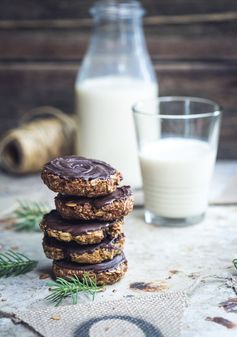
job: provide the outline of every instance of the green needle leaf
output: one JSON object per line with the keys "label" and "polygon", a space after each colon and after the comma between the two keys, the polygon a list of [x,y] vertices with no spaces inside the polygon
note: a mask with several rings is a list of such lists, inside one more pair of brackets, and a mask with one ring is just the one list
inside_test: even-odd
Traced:
{"label": "green needle leaf", "polygon": [[38,262],[34,260],[31,260],[23,254],[14,252],[10,250],[4,253],[0,253],[0,277],[18,276],[18,275],[27,273],[34,269],[36,266]]}
{"label": "green needle leaf", "polygon": [[18,206],[16,209],[13,213],[14,219],[15,217],[14,227],[16,231],[40,231],[39,224],[42,219],[43,215],[49,211],[48,207],[45,204],[36,202],[24,201],[20,201],[18,202]]}
{"label": "green needle leaf", "polygon": [[237,259],[235,259],[231,262],[233,262],[235,268],[237,269]]}
{"label": "green needle leaf", "polygon": [[61,303],[64,298],[69,297],[72,299],[72,304],[77,304],[78,300],[78,293],[83,292],[92,295],[92,299],[94,299],[96,293],[102,291],[105,287],[96,285],[96,279],[91,278],[88,273],[84,273],[82,280],[80,280],[77,276],[73,276],[69,281],[62,278],[57,278],[55,282],[48,282],[47,285],[51,287],[51,293],[45,298],[49,301],[53,303],[57,306]]}

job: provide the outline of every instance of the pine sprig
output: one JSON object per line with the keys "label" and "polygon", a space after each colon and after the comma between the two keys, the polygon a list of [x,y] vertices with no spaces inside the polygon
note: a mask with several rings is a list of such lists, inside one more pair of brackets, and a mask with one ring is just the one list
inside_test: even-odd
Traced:
{"label": "pine sprig", "polygon": [[36,266],[38,262],[30,259],[24,255],[20,253],[18,253],[14,252],[10,250],[4,253],[0,253],[0,277],[18,276],[18,275],[27,273],[34,269]]}
{"label": "pine sprig", "polygon": [[50,291],[53,292],[45,298],[57,306],[61,303],[63,299],[67,297],[71,297],[73,304],[77,304],[78,300],[78,293],[81,292],[87,293],[91,295],[94,301],[95,294],[103,290],[103,286],[97,286],[95,278],[91,278],[88,273],[84,273],[82,280],[81,280],[76,276],[74,276],[68,281],[62,278],[57,278],[55,282],[49,282],[47,285],[51,287]]}
{"label": "pine sprig", "polygon": [[16,231],[39,231],[39,224],[44,214],[48,212],[48,210],[47,206],[42,203],[36,202],[19,201],[19,205],[14,212],[13,215],[15,219],[14,223],[14,227]]}
{"label": "pine sprig", "polygon": [[237,270],[237,257],[236,259],[232,259],[234,260],[232,261],[234,265],[234,266]]}

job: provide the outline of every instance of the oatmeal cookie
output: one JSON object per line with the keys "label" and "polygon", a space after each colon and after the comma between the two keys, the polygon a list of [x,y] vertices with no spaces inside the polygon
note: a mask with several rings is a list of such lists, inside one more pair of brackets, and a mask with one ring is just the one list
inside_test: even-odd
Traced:
{"label": "oatmeal cookie", "polygon": [[108,221],[112,221],[123,217],[129,214],[133,209],[134,200],[130,186],[124,186],[119,188],[114,192],[110,194],[96,198],[90,198],[80,197],[58,194],[55,200],[56,209],[64,219],[72,219],[91,220],[98,219]]}
{"label": "oatmeal cookie", "polygon": [[95,264],[100,263],[107,260],[112,260],[116,255],[120,254],[122,249],[124,245],[124,235],[122,234],[116,238],[105,238],[101,243],[97,244],[83,246],[78,244],[74,242],[67,243],[58,241],[58,240],[45,236],[43,240],[43,248],[46,256],[51,259],[56,260],[65,260],[74,262],[78,263]]}
{"label": "oatmeal cookie", "polygon": [[82,245],[100,243],[103,239],[107,237],[114,238],[120,235],[123,231],[122,225],[123,223],[123,219],[118,220],[110,222],[104,222],[99,220],[87,221],[87,222],[79,220],[65,220],[58,214],[56,210],[52,210],[52,211],[44,216],[40,224],[41,230],[45,232],[49,237],[54,238],[58,240],[67,242],[74,241]]}
{"label": "oatmeal cookie", "polygon": [[65,260],[57,261],[53,261],[53,272],[56,277],[61,277],[70,280],[71,277],[76,276],[81,279],[84,273],[88,273],[91,278],[95,278],[98,285],[103,285],[112,284],[120,280],[127,270],[127,261],[123,252],[119,255],[116,255],[113,259],[97,264],[81,264],[70,262],[66,262]]}
{"label": "oatmeal cookie", "polygon": [[77,156],[66,156],[62,157],[59,157],[47,163],[43,168],[41,175],[43,181],[52,191],[72,195],[91,197],[95,197],[114,192],[122,179],[121,173],[103,161],[95,160]]}

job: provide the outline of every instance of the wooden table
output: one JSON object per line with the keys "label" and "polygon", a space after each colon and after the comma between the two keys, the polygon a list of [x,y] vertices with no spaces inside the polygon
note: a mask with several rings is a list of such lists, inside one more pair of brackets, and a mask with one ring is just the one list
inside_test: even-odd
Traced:
{"label": "wooden table", "polygon": [[[210,203],[206,218],[201,224],[184,228],[171,228],[157,227],[145,224],[143,220],[143,209],[139,206],[128,218],[125,225],[127,240],[125,251],[129,261],[129,272],[123,280],[114,286],[107,287],[106,291],[97,295],[96,301],[118,298],[129,295],[147,295],[144,290],[133,289],[129,286],[135,282],[153,283],[153,288],[157,291],[165,291],[186,290],[189,295],[188,306],[183,319],[182,337],[224,337],[237,335],[237,328],[230,329],[206,319],[208,317],[221,317],[237,324],[237,313],[227,313],[220,303],[236,296],[237,280],[235,280],[235,271],[232,265],[232,259],[237,256],[237,162],[218,162],[211,190]],[[48,293],[47,280],[40,278],[40,274],[49,272],[51,262],[44,257],[41,245],[42,233],[17,233],[13,231],[1,229],[0,240],[1,249],[15,248],[33,258],[40,261],[35,271],[23,276],[1,279],[0,284],[0,310],[10,313],[17,309],[27,309],[32,310],[51,305],[44,300]],[[18,199],[45,201],[53,205],[53,195],[41,182],[39,176],[16,178],[0,174],[0,213],[2,217],[14,208]],[[21,325],[14,325],[9,318],[0,318],[0,337],[31,337],[36,335]],[[89,300],[82,296],[81,302]],[[138,196],[138,204],[141,203],[141,196]],[[64,304],[70,304],[66,300]]]}

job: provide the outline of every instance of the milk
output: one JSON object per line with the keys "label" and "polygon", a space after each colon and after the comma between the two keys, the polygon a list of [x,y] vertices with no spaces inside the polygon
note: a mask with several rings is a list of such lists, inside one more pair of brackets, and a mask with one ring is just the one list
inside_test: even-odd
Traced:
{"label": "milk", "polygon": [[150,84],[143,81],[128,78],[111,76],[91,79],[88,79],[76,85],[76,102],[79,128],[78,147],[78,153],[83,156],[104,160],[121,171],[124,177],[124,183],[138,188],[141,184],[141,180],[134,127],[131,108],[134,103],[141,99],[154,99],[157,95],[157,88],[156,84]]}
{"label": "milk", "polygon": [[208,202],[208,193],[210,182],[214,167],[216,153],[207,142],[192,139],[172,138],[165,138],[144,146],[140,154],[140,159],[143,178],[146,209],[162,217],[175,218],[185,218],[200,215],[205,212]]}

